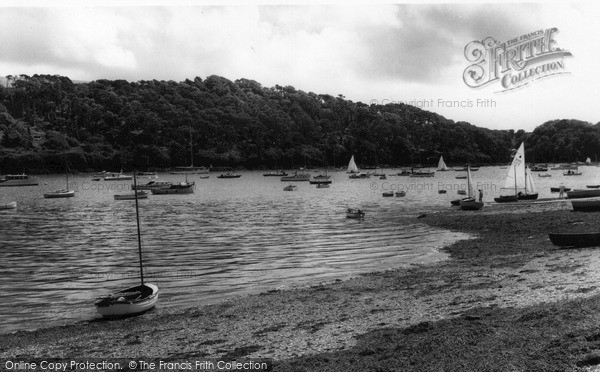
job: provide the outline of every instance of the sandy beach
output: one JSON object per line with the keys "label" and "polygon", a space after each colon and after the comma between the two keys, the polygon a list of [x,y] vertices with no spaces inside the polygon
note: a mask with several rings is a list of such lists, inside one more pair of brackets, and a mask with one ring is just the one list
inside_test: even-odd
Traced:
{"label": "sandy beach", "polygon": [[120,358],[186,360],[269,360],[274,371],[592,371],[600,362],[600,249],[560,249],[551,244],[547,233],[600,231],[600,213],[574,213],[568,202],[564,202],[506,206],[487,206],[480,211],[468,212],[452,209],[406,218],[412,224],[416,218],[429,225],[472,234],[473,239],[460,241],[443,249],[451,258],[436,263],[374,273],[298,289],[275,291],[234,299],[204,307],[173,310],[156,309],[142,316],[114,321],[89,320],[65,326],[2,335],[0,339],[0,358],[14,360],[37,358]]}

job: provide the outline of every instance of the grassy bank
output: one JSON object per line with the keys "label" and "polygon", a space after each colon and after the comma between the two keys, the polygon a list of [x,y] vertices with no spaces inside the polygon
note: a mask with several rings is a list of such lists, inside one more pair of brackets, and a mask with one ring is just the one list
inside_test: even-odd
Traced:
{"label": "grassy bank", "polygon": [[600,214],[575,213],[555,204],[492,208],[472,213],[454,210],[427,214],[420,221],[434,226],[473,233],[479,238],[461,241],[445,248],[452,259],[433,264],[369,274],[352,279],[287,291],[276,291],[235,299],[214,305],[184,310],[157,310],[139,317],[116,321],[88,321],[66,326],[5,335],[0,338],[0,357],[99,357],[191,359],[195,358],[242,359],[271,358],[278,371],[578,371],[600,363],[600,299],[598,288],[600,277],[600,249],[561,250],[551,244],[547,236],[548,232],[600,230]]}

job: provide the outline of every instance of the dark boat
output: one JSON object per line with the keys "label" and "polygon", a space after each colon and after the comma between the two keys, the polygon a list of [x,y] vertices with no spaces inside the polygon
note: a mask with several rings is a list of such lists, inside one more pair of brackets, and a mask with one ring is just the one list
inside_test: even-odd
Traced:
{"label": "dark boat", "polygon": [[[552,187],[550,188],[551,192],[560,192],[560,187]],[[566,187],[562,190],[565,192],[569,191],[572,189],[567,187]]]}
{"label": "dark boat", "polygon": [[585,198],[596,197],[600,196],[600,189],[578,189],[580,190],[575,189],[577,190],[568,191],[566,196],[570,199],[581,198]]}
{"label": "dark boat", "polygon": [[473,197],[467,197],[465,198],[453,200],[451,201],[451,205],[455,206],[459,206],[462,200],[463,201],[475,201],[475,198]]}
{"label": "dark boat", "polygon": [[567,248],[574,248],[593,247],[600,246],[600,232],[593,233],[557,233],[549,234],[549,238],[554,245]]}
{"label": "dark boat", "polygon": [[494,198],[494,201],[498,203],[513,202],[517,202],[518,200],[518,196],[516,195],[505,195],[501,196]]}
{"label": "dark boat", "polygon": [[517,196],[518,200],[536,200],[538,197],[538,193],[527,194],[523,193],[519,193]]}
{"label": "dark boat", "polygon": [[600,188],[600,185],[588,185],[585,187],[592,189],[596,189]]}
{"label": "dark boat", "polygon": [[240,178],[241,176],[240,174],[236,174],[229,173],[225,174],[222,174],[217,177],[218,178],[224,179],[233,178]]}
{"label": "dark boat", "polygon": [[459,202],[459,205],[462,210],[478,210],[482,208],[484,204],[484,203],[473,200],[463,200]]}
{"label": "dark boat", "polygon": [[600,200],[596,199],[577,199],[571,201],[572,206],[574,211],[591,212],[596,211],[600,211]]}

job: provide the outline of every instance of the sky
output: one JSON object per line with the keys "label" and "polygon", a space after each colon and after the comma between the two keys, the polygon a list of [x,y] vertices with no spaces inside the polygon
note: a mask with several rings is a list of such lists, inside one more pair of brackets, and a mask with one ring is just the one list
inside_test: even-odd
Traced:
{"label": "sky", "polygon": [[[411,3],[359,2],[245,3],[230,1],[218,4],[189,1],[48,1],[4,1],[0,7],[0,76],[13,75],[53,74],[66,76],[75,81],[107,79],[180,81],[217,75],[233,80],[244,78],[254,80],[266,87],[289,85],[303,91],[344,97],[355,102],[380,103],[405,102],[440,114],[455,121],[466,121],[481,127],[532,131],[537,126],[554,119],[577,119],[594,123],[600,122],[600,105],[598,99],[600,50],[597,46],[600,30],[600,1],[584,1],[515,3],[440,2],[425,4]],[[552,34],[553,46],[571,54],[558,59],[562,64],[558,74],[534,80],[516,89],[506,90],[498,80],[476,88],[468,86],[463,78],[464,71],[475,63],[464,56],[468,43],[492,38],[499,43],[553,28],[558,29]]]}

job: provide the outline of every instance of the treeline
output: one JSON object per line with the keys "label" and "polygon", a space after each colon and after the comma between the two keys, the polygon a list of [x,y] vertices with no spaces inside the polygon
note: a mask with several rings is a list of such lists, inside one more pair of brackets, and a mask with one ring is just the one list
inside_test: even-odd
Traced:
{"label": "treeline", "polygon": [[538,162],[582,162],[589,158],[595,162],[600,153],[600,122],[594,125],[578,120],[554,120],[545,123],[537,127],[527,138],[529,150],[526,154],[526,159]]}
{"label": "treeline", "polygon": [[[253,80],[240,79],[233,82],[218,75],[180,82],[155,80],[134,82],[101,80],[85,83],[73,83],[69,78],[55,75],[7,76],[6,85],[0,87],[0,173],[17,172],[61,172],[68,165],[71,170],[161,169],[184,165],[227,166],[251,168],[279,168],[331,166],[345,166],[353,153],[359,165],[435,165],[440,155],[450,164],[480,164],[505,163],[510,160],[511,149],[527,136],[525,132],[491,130],[474,126],[466,122],[456,122],[409,105],[369,105],[323,94],[307,93],[288,86],[263,87]],[[562,153],[547,149],[554,140],[547,134],[539,143],[549,138],[548,146],[536,145],[535,152],[540,162],[564,156],[565,161],[574,153]]]}

